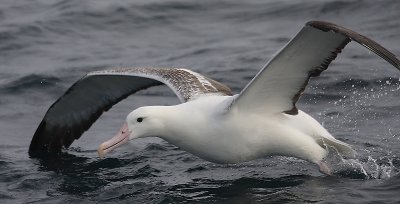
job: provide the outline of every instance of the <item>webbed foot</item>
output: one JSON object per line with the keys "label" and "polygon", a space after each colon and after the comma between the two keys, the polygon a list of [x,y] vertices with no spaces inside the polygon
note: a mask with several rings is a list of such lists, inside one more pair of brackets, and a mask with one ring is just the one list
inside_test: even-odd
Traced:
{"label": "webbed foot", "polygon": [[320,172],[321,172],[327,175],[332,175],[332,171],[330,167],[323,161],[318,162],[317,164],[319,167]]}

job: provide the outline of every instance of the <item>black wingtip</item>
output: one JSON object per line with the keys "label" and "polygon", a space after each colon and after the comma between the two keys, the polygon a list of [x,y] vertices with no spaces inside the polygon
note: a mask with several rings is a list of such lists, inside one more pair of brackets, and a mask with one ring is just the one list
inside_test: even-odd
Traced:
{"label": "black wingtip", "polygon": [[332,28],[337,28],[341,26],[336,25],[336,24],[324,21],[310,21],[306,23],[307,26],[311,26],[321,30],[326,31],[324,32],[332,30]]}
{"label": "black wingtip", "polygon": [[43,137],[44,133],[45,131],[46,133],[46,122],[47,121],[43,120],[42,121],[38,127],[32,139],[30,144],[28,153],[30,157],[34,158],[47,156],[50,152],[52,156],[53,155],[57,155],[61,153],[61,147],[55,147],[58,145],[52,144],[52,139],[47,137]]}
{"label": "black wingtip", "polygon": [[379,56],[387,61],[400,71],[400,61],[398,57],[394,54],[382,46],[378,43],[371,39],[358,33],[346,28],[340,26],[333,23],[322,21],[310,21],[305,24],[307,25],[326,32],[331,31],[342,34],[350,39],[355,41],[373,52]]}

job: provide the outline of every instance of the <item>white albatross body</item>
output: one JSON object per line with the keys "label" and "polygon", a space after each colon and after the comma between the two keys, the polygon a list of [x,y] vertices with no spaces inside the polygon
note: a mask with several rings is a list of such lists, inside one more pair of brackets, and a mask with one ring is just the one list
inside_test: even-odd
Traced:
{"label": "white albatross body", "polygon": [[295,157],[317,164],[322,172],[330,174],[330,170],[323,160],[327,153],[327,146],[333,147],[346,158],[355,158],[355,152],[349,145],[336,139],[315,120],[307,114],[297,109],[295,105],[304,90],[310,78],[318,75],[323,72],[349,42],[354,40],[392,64],[395,68],[400,69],[400,60],[392,53],[374,41],[351,30],[326,22],[312,21],[307,23],[293,39],[270,60],[239,94],[233,95],[230,89],[223,84],[190,70],[179,68],[128,68],[91,72],[78,81],[50,107],[35,133],[32,139],[29,151],[30,156],[43,156],[50,152],[59,153],[63,147],[67,147],[94,123],[101,114],[126,97],[140,90],[153,86],[165,84],[174,91],[182,103],[174,106],[150,106],[138,108],[130,113],[120,131],[114,137],[100,145],[98,150],[100,157],[119,146],[133,139],[147,137],[160,137],[181,148],[208,161],[219,163],[236,163],[272,155],[279,155]]}
{"label": "white albatross body", "polygon": [[[132,115],[128,116],[128,120],[136,115],[149,115],[149,117],[158,118],[162,125],[153,125],[152,129],[146,130],[148,136],[158,136],[167,141],[203,159],[216,163],[237,163],[251,160],[262,157],[274,155],[281,155],[295,157],[316,163],[322,160],[326,155],[326,150],[315,141],[325,138],[321,135],[326,135],[327,139],[332,138],[321,125],[308,115],[301,111],[295,116],[285,114],[273,115],[256,114],[236,111],[221,112],[221,107],[226,107],[235,96],[206,96],[193,101],[173,106],[161,106],[143,107],[136,110]],[[135,129],[140,129],[140,127],[135,127],[135,119],[132,123],[127,125],[132,127],[132,132],[136,135]]]}

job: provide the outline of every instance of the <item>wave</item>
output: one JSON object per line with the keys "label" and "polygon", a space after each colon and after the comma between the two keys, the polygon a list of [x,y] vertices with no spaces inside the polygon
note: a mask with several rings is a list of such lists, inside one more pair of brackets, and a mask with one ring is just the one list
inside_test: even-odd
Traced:
{"label": "wave", "polygon": [[58,87],[60,85],[58,85],[61,81],[59,78],[52,76],[36,74],[31,74],[19,78],[6,84],[1,87],[0,88],[0,92],[1,92],[9,94],[16,94],[30,91],[35,90],[44,90],[49,91],[50,88]]}

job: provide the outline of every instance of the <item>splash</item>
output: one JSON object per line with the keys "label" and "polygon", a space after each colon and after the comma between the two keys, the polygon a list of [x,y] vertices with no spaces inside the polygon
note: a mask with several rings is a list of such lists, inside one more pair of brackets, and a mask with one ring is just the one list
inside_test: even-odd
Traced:
{"label": "splash", "polygon": [[364,156],[360,155],[358,159],[347,159],[338,153],[337,150],[329,146],[327,148],[328,152],[328,156],[323,160],[330,168],[334,175],[342,177],[346,177],[356,179],[387,179],[400,174],[400,168],[395,165],[396,161],[400,159],[399,157],[389,155],[375,158],[371,155]]}

